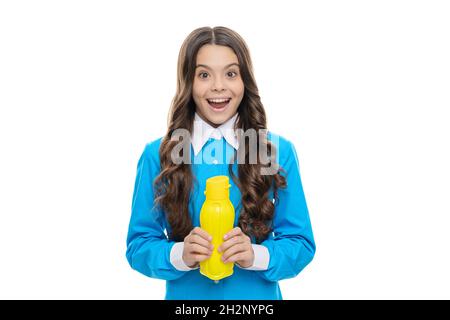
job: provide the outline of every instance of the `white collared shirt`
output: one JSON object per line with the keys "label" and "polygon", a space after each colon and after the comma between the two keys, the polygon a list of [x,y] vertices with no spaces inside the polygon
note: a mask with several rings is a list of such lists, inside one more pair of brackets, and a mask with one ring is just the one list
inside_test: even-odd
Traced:
{"label": "white collared shirt", "polygon": [[238,117],[238,113],[222,124],[219,127],[215,128],[205,121],[195,112],[193,131],[192,138],[192,144],[195,156],[197,156],[207,141],[211,138],[219,140],[223,137],[234,149],[238,150],[239,146],[238,140],[235,134],[234,127],[236,121]]}
{"label": "white collared shirt", "polygon": [[[199,153],[208,140],[212,138],[219,140],[223,137],[232,146],[237,150],[239,146],[237,138],[234,131],[234,126],[238,116],[238,112],[227,121],[216,128],[213,127],[205,121],[195,112],[193,135],[191,140],[195,156]],[[270,260],[270,254],[266,246],[255,244],[251,244],[254,252],[254,262],[252,266],[241,269],[259,271],[267,270]],[[194,270],[198,268],[191,268],[187,266],[182,258],[184,247],[184,242],[176,242],[173,246],[170,252],[170,261],[177,270],[184,271]],[[241,267],[237,264],[238,267]]]}

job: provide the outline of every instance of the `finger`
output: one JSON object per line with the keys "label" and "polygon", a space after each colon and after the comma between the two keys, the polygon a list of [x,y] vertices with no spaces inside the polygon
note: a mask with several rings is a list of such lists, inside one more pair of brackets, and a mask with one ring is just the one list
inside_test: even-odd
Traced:
{"label": "finger", "polygon": [[199,227],[195,227],[191,232],[191,234],[194,234],[198,235],[208,241],[211,241],[212,239],[212,237],[204,230]]}
{"label": "finger", "polygon": [[211,256],[199,254],[195,254],[193,255],[192,256],[194,260],[194,261],[199,262],[203,261],[209,258]]}
{"label": "finger", "polygon": [[240,234],[242,234],[242,229],[241,231],[240,227],[236,227],[234,228],[230,231],[225,234],[223,239],[226,240],[232,237],[236,236]]}
{"label": "finger", "polygon": [[231,247],[227,250],[223,252],[222,257],[222,259],[223,261],[236,254],[236,253],[243,252],[244,252],[249,249],[248,248],[246,244],[238,244]]}
{"label": "finger", "polygon": [[224,261],[222,262],[227,263],[234,262],[244,260],[248,258],[248,253],[246,252],[239,252],[230,257]]}
{"label": "finger", "polygon": [[188,248],[188,252],[191,254],[201,254],[208,255],[208,256],[212,254],[212,250],[209,250],[209,249],[197,244],[190,244]]}
{"label": "finger", "polygon": [[198,244],[206,248],[213,249],[213,245],[211,243],[200,236],[196,234],[192,234],[188,239],[187,243]]}
{"label": "finger", "polygon": [[219,252],[224,252],[230,248],[231,247],[237,244],[244,243],[246,239],[244,238],[246,237],[239,236],[235,236],[225,241],[219,246],[218,251]]}

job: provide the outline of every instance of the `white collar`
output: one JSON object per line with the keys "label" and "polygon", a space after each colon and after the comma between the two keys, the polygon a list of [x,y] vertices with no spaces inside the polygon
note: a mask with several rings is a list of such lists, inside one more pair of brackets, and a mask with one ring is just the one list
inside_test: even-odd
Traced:
{"label": "white collar", "polygon": [[192,145],[194,150],[194,154],[197,155],[209,139],[212,138],[219,140],[223,137],[231,146],[237,150],[239,146],[237,138],[235,134],[234,128],[235,122],[239,114],[237,113],[223,124],[216,128],[213,127],[205,121],[195,112],[194,124],[193,128],[192,141]]}

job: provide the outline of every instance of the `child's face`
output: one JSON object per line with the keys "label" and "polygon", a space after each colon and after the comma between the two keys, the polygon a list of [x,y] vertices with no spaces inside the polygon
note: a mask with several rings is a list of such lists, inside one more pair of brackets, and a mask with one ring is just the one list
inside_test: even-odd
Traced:
{"label": "child's face", "polygon": [[[235,114],[244,95],[244,84],[241,77],[237,56],[231,48],[224,46],[207,44],[201,47],[197,55],[196,66],[192,95],[196,105],[196,111],[202,118],[213,126],[217,127],[228,120]],[[225,101],[221,100],[211,101],[211,99],[216,99],[223,98],[228,99]]]}

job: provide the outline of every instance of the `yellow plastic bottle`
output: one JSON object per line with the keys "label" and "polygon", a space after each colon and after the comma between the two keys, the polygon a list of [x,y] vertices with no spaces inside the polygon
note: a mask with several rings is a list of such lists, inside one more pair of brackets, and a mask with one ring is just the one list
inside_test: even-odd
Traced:
{"label": "yellow plastic bottle", "polygon": [[207,179],[205,193],[206,199],[202,206],[200,213],[200,222],[201,228],[208,232],[212,237],[212,243],[214,247],[213,251],[210,257],[200,263],[200,273],[213,280],[217,281],[233,274],[234,263],[223,263],[221,259],[222,253],[217,252],[217,248],[223,243],[223,236],[233,228],[235,216],[235,210],[229,198],[229,189],[230,185],[228,176],[215,176]]}

